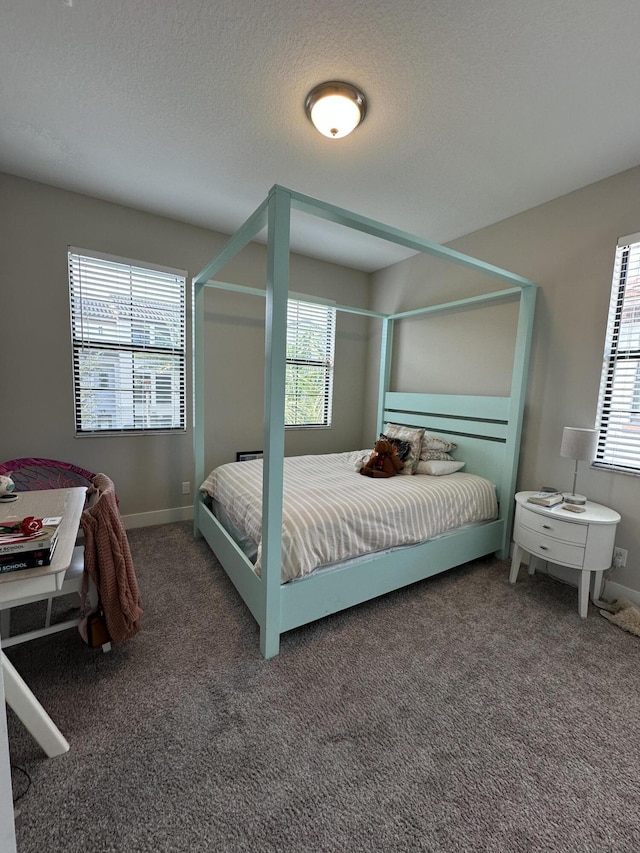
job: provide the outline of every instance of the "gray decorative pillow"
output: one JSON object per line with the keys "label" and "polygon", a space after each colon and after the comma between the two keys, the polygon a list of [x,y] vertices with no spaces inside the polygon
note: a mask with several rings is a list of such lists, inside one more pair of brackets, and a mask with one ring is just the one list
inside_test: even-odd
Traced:
{"label": "gray decorative pillow", "polygon": [[381,432],[378,438],[388,440],[396,449],[396,453],[399,459],[404,463],[411,449],[411,446],[409,442],[398,438],[391,437]]}
{"label": "gray decorative pillow", "polygon": [[445,437],[425,432],[423,436],[420,458],[423,462],[431,458],[438,458],[426,456],[428,452],[435,451],[445,452],[457,449],[457,444]]}
{"label": "gray decorative pillow", "polygon": [[425,450],[423,449],[420,456],[420,461],[431,461],[435,460],[446,461],[453,461],[453,457],[446,452],[439,450]]}
{"label": "gray decorative pillow", "polygon": [[390,423],[386,423],[384,429],[384,433],[390,440],[395,439],[408,442],[410,446],[409,452],[404,459],[404,468],[398,473],[403,474],[413,474],[420,457],[420,453],[424,428],[416,428]]}

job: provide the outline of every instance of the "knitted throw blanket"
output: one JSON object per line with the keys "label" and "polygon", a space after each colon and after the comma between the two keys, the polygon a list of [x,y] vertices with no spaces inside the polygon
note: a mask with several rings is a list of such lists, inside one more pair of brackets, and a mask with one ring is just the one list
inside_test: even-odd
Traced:
{"label": "knitted throw blanket", "polygon": [[91,505],[82,513],[81,524],[85,538],[85,569],[94,582],[100,597],[108,630],[113,642],[119,643],[131,638],[139,631],[142,613],[139,590],[127,537],[118,509],[114,484],[105,474],[98,473],[87,493],[88,497],[94,496]]}

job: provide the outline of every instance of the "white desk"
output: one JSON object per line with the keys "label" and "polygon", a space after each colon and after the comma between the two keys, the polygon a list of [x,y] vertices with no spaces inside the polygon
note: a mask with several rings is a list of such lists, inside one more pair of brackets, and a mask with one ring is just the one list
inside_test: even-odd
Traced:
{"label": "white desk", "polygon": [[[61,589],[65,573],[71,562],[85,499],[86,487],[76,487],[67,489],[21,492],[17,501],[0,504],[0,523],[7,524],[29,516],[42,517],[62,516],[55,552],[50,566],[33,568],[0,575],[0,606],[33,596],[42,595]],[[48,756],[52,757],[68,752],[69,745],[49,716],[0,648],[0,655],[6,701]]]}

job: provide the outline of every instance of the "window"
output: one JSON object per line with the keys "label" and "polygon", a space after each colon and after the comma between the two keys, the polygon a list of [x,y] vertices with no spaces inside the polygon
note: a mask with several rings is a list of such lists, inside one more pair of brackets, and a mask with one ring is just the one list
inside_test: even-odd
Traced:
{"label": "window", "polygon": [[173,399],[172,394],[172,376],[168,373],[163,373],[156,376],[155,382],[156,388],[156,405],[159,406],[162,404],[171,404]]}
{"label": "window", "polygon": [[70,292],[76,434],[139,433],[150,431],[182,431],[186,430],[185,272],[141,264],[129,260],[71,248],[68,254]]}
{"label": "window", "polygon": [[335,308],[328,306],[288,300],[287,329],[285,408],[285,427],[327,427],[331,426],[335,325]]}
{"label": "window", "polygon": [[616,252],[602,375],[598,406],[599,443],[594,464],[599,467],[640,474],[640,233],[619,239]]}

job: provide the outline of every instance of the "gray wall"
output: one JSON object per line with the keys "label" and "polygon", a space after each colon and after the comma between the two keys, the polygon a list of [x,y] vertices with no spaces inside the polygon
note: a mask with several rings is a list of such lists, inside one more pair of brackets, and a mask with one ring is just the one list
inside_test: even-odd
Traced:
{"label": "gray wall", "polygon": [[[594,427],[616,242],[618,237],[640,231],[640,166],[587,187],[452,242],[451,247],[534,280],[539,286],[518,489],[532,489],[548,483],[562,489],[571,489],[574,463],[559,456],[563,426]],[[404,321],[396,340],[397,359],[393,376],[395,390],[508,394],[509,374],[506,368],[513,350],[513,309],[505,304],[481,312],[461,312],[438,321]],[[458,267],[418,256],[377,273],[373,278],[372,309],[403,310],[454,299],[487,289],[500,290],[487,277],[482,280]],[[622,517],[616,543],[630,552],[626,569],[614,570],[610,580],[640,591],[640,478],[602,471],[581,462],[578,474],[578,490],[618,511]],[[368,394],[367,409],[371,412],[373,393]]]}
{"label": "gray wall", "polygon": [[[226,235],[0,173],[0,312],[2,327],[0,461],[25,456],[44,456],[73,462],[93,471],[106,471],[115,481],[123,515],[165,510],[191,504],[193,497],[180,494],[182,481],[194,482],[190,393],[188,402],[189,428],[185,435],[126,436],[75,438],[67,265],[67,245],[187,270],[189,382],[190,392],[190,278],[198,273],[228,239]],[[207,310],[211,389],[207,397],[209,465],[234,460],[236,450],[256,450],[262,445],[262,388],[263,336],[258,318],[264,310],[262,299],[220,295],[208,297]],[[338,365],[334,400],[335,421],[332,430],[296,431],[287,435],[287,453],[305,453],[347,449],[360,445],[367,350],[365,321],[340,317],[336,345]],[[368,307],[369,275],[308,258],[292,256],[291,288],[362,307]],[[251,244],[225,272],[226,280],[264,287],[265,247]]]}
{"label": "gray wall", "polygon": [[[13,177],[0,175],[2,363],[0,393],[3,404],[0,458],[37,454],[71,460],[92,470],[103,469],[115,479],[125,515],[190,504],[191,498],[180,495],[180,482],[193,479],[191,435],[74,439],[66,250],[67,244],[186,269],[191,277],[205,265],[227,238],[223,235]],[[540,286],[518,488],[534,488],[547,483],[570,488],[574,463],[558,456],[563,425],[590,426],[594,423],[616,238],[640,230],[640,166],[459,239],[452,247],[535,280]],[[456,391],[483,394],[507,394],[513,338],[513,306],[499,303],[482,313],[460,312],[435,320],[405,321],[397,338],[393,386],[398,390]],[[262,434],[262,300],[219,294],[207,296],[208,358],[222,368],[209,374],[212,383],[206,402],[208,418],[208,466],[233,459],[237,450],[260,449]],[[375,274],[370,306],[368,275],[295,255],[292,261],[292,289],[326,296],[342,303],[387,310],[409,309],[495,288],[490,280],[428,258],[413,258]],[[340,315],[336,361],[349,369],[337,371],[333,430],[288,433],[287,453],[323,452],[370,445],[375,406],[370,382],[363,402],[367,356],[366,331],[361,319]],[[615,571],[613,580],[639,590],[640,528],[639,480],[635,477],[601,471],[580,465],[578,488],[623,515],[616,543],[629,551],[628,568]],[[257,287],[264,282],[265,248],[251,245],[225,272],[225,278]],[[369,331],[371,376],[377,368],[377,330]]]}

